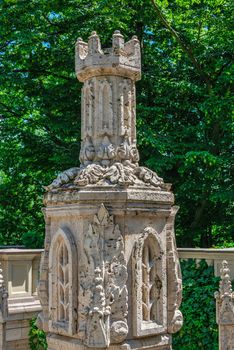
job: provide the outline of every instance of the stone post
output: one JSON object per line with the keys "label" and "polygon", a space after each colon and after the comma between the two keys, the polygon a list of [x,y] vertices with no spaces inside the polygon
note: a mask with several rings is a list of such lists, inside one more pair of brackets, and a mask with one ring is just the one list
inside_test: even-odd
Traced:
{"label": "stone post", "polygon": [[154,172],[139,165],[139,155],[136,143],[136,111],[135,82],[140,79],[141,71],[140,45],[136,37],[125,43],[120,31],[115,31],[112,40],[112,48],[102,49],[99,37],[94,31],[89,38],[88,43],[79,38],[76,45],[76,73],[79,80],[84,83],[82,90],[82,141],[80,155],[80,167],[68,169],[58,176],[46,189],[44,200],[45,207],[44,212],[46,224],[45,250],[41,265],[41,275],[39,290],[43,311],[38,319],[38,324],[46,331],[49,350],[61,349],[74,350],[91,348],[126,349],[171,349],[171,334],[179,330],[183,321],[179,308],[181,300],[181,277],[174,232],[174,220],[178,208],[173,206],[174,198],[169,186]]}
{"label": "stone post", "polygon": [[0,350],[6,350],[6,323],[8,315],[8,293],[5,287],[4,281],[2,273],[1,264],[0,265]]}
{"label": "stone post", "polygon": [[219,292],[215,292],[216,304],[216,320],[219,326],[219,350],[234,350],[234,294],[232,290],[232,287],[230,279],[230,272],[227,261],[224,260],[222,263],[222,267],[220,271],[221,273],[221,279],[220,283]]}

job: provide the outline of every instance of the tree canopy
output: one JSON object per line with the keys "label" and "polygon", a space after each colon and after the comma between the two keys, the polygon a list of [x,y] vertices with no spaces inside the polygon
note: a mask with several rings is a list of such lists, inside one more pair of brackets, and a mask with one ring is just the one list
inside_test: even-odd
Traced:
{"label": "tree canopy", "polygon": [[74,71],[74,48],[77,37],[87,38],[94,29],[101,37],[103,46],[109,47],[113,30],[120,29],[126,40],[137,34],[141,44],[142,54],[142,79],[137,85],[137,130],[141,163],[156,171],[165,181],[173,184],[176,202],[180,207],[176,223],[177,242],[179,246],[202,246],[221,245],[225,242],[234,243],[231,221],[231,202],[233,194],[231,165],[232,161],[231,147],[233,131],[232,116],[233,56],[232,46],[233,42],[232,20],[233,4],[231,0],[51,0],[1,0],[0,5],[0,165],[0,244],[22,244],[33,238],[31,245],[40,246],[45,229],[41,210],[42,204],[43,186],[51,182],[58,173],[70,167],[79,166],[80,128],[80,98],[81,84],[77,81]]}

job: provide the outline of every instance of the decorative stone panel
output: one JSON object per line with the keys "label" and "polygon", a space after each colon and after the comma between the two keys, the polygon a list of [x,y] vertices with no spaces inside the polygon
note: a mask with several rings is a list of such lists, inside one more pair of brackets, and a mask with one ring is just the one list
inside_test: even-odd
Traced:
{"label": "decorative stone panel", "polygon": [[114,223],[114,217],[110,215],[102,203],[98,212],[94,217],[93,221],[89,226],[84,238],[84,252],[83,263],[80,269],[80,289],[79,293],[81,306],[79,310],[81,317],[80,323],[85,330],[85,342],[88,347],[99,347],[103,348],[109,346],[110,342],[115,343],[121,342],[126,338],[128,331],[128,327],[126,318],[128,310],[128,294],[126,285],[127,277],[127,268],[124,253],[123,238],[120,231],[119,226]]}
{"label": "decorative stone panel", "polygon": [[70,230],[66,227],[59,229],[52,239],[50,252],[49,255],[49,269],[50,273],[49,284],[49,307],[50,313],[49,330],[59,334],[70,335],[74,335],[77,330],[77,261],[77,252],[74,240]]}
{"label": "decorative stone panel", "polygon": [[134,306],[132,323],[133,322],[134,335],[139,337],[149,335],[161,333],[166,330],[166,311],[164,302],[166,293],[166,282],[164,274],[166,258],[165,253],[163,250],[161,239],[155,230],[151,227],[147,227],[140,236],[138,241],[135,244],[133,255],[133,302]]}

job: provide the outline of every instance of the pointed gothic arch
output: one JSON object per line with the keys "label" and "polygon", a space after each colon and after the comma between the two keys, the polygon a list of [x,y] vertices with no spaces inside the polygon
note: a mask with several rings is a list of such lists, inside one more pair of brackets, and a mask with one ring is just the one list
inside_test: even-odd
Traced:
{"label": "pointed gothic arch", "polygon": [[64,335],[72,335],[76,333],[77,329],[77,284],[77,276],[75,273],[78,261],[77,256],[77,250],[73,236],[70,230],[66,227],[59,229],[52,239],[49,257],[49,307],[50,313],[49,330]]}
{"label": "pointed gothic arch", "polygon": [[163,277],[163,265],[165,265],[165,257],[163,253],[163,249],[161,240],[157,232],[152,227],[147,227],[143,232],[138,242],[136,242],[133,253],[133,286],[134,294],[133,303],[137,306],[133,308],[133,328],[135,336],[140,336],[161,333],[166,327],[166,310],[164,310],[163,301],[166,291],[165,279]]}
{"label": "pointed gothic arch", "polygon": [[83,137],[87,136],[85,135],[92,136],[93,132],[93,96],[92,98],[93,90],[93,85],[92,81],[90,82],[85,82],[85,83],[82,90],[83,95],[82,102],[82,115],[83,113],[82,119],[83,117],[82,133]]}
{"label": "pointed gothic arch", "polygon": [[111,135],[113,132],[113,115],[112,102],[113,104],[112,88],[111,83],[106,79],[102,80],[104,81],[100,81],[99,97],[100,115],[100,131],[103,135],[104,134],[106,133]]}

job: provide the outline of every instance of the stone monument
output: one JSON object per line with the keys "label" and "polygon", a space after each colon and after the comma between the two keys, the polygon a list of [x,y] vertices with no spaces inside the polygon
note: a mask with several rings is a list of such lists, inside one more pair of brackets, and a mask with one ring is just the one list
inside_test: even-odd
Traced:
{"label": "stone monument", "polygon": [[141,77],[141,60],[139,40],[135,36],[126,43],[119,31],[114,31],[111,48],[102,49],[98,35],[94,31],[87,43],[79,38],[76,45],[76,68],[77,78],[84,83],[82,91],[82,141],[80,155],[80,167],[67,170],[57,177],[48,187],[44,198],[46,227],[45,250],[41,265],[39,292],[43,310],[38,319],[38,324],[47,332],[48,350],[62,349],[75,350],[92,348],[129,349],[171,349],[171,334],[179,330],[183,322],[179,308],[181,301],[181,277],[174,232],[174,220],[178,208],[173,206],[174,198],[169,186],[153,171],[139,165],[139,156],[136,144],[136,108],[135,83]]}
{"label": "stone monument", "polygon": [[227,261],[224,260],[222,263],[222,267],[220,271],[221,275],[221,279],[219,288],[219,292],[215,292],[216,304],[216,320],[219,327],[219,350],[234,350],[234,293],[232,290],[232,285],[230,279],[230,272]]}

